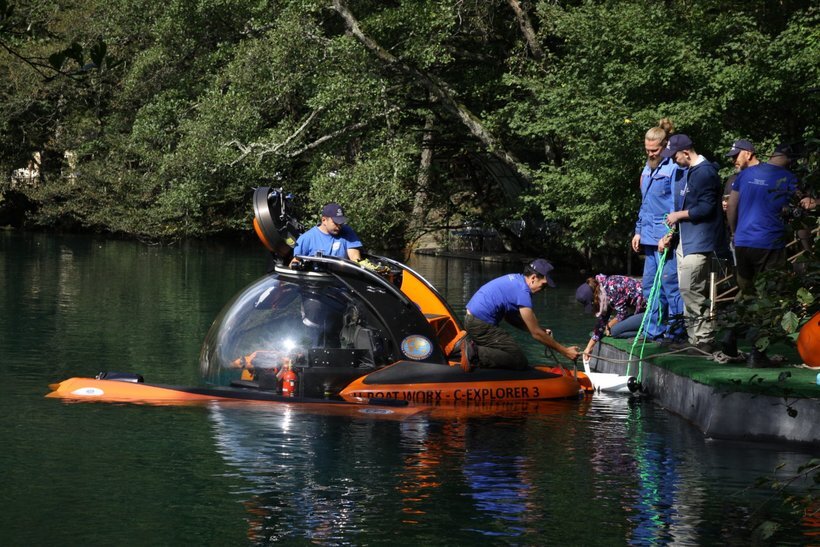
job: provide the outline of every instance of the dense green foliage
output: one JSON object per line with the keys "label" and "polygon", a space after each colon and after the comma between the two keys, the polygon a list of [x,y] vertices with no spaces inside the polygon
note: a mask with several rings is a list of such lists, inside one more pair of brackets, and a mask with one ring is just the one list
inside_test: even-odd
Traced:
{"label": "dense green foliage", "polygon": [[[820,12],[807,1],[763,2],[518,1],[442,2],[435,0],[339,1],[170,0],[159,4],[134,1],[1,0],[0,31],[0,144],[1,196],[24,195],[28,224],[114,232],[152,239],[201,236],[249,228],[251,188],[261,185],[283,185],[300,197],[308,223],[320,204],[334,198],[347,205],[358,232],[375,248],[402,247],[426,230],[476,219],[504,230],[509,219],[524,219],[541,230],[506,240],[519,249],[602,256],[625,253],[639,202],[636,180],[643,163],[643,133],[664,116],[694,138],[698,151],[718,161],[734,138],[749,137],[769,150],[780,139],[797,142],[817,133],[820,71]],[[26,166],[36,151],[42,155],[37,184],[10,183],[12,171]]]}

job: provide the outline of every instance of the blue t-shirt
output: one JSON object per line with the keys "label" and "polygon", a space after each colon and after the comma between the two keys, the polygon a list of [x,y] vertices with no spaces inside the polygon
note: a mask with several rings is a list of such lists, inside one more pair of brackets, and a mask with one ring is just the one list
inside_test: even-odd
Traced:
{"label": "blue t-shirt", "polygon": [[347,250],[362,247],[362,243],[352,228],[345,224],[341,228],[339,235],[335,236],[322,232],[317,225],[298,237],[294,251],[294,256],[312,256],[321,251],[324,256],[332,256],[348,258]]}
{"label": "blue t-shirt", "polygon": [[520,323],[520,316],[519,307],[525,307],[532,308],[532,301],[530,289],[523,274],[509,274],[490,281],[481,287],[468,302],[467,309],[471,314],[482,321],[496,326],[506,317],[514,324]]}
{"label": "blue t-shirt", "polygon": [[785,247],[784,233],[786,226],[781,212],[796,191],[797,177],[785,168],[767,163],[762,163],[755,166],[743,169],[732,184],[732,190],[739,192],[737,224],[734,241],[736,247],[749,247],[763,249],[779,249]]}
{"label": "blue t-shirt", "polygon": [[667,213],[674,211],[673,194],[673,182],[678,172],[678,166],[671,158],[663,159],[654,170],[650,169],[648,162],[645,166],[640,180],[642,199],[638,220],[635,227],[635,233],[640,235],[640,244],[645,245],[657,246],[658,242],[667,232],[668,228],[664,221]]}

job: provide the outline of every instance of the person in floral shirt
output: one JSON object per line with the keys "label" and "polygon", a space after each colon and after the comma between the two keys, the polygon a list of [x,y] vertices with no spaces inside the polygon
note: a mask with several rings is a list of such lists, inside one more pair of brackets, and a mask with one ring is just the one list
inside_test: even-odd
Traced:
{"label": "person in floral shirt", "polygon": [[591,337],[583,353],[584,359],[590,359],[592,349],[601,337],[609,335],[613,327],[634,313],[639,313],[643,311],[646,305],[643,294],[641,280],[625,276],[599,274],[586,280],[576,291],[576,300],[583,305],[587,313],[595,313],[597,320]]}

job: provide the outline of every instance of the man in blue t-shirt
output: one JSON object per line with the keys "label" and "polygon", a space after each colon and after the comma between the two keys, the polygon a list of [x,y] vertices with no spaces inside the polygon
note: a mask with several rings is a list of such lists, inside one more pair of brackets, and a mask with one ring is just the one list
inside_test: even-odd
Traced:
{"label": "man in blue t-shirt", "polygon": [[727,210],[727,214],[734,241],[737,266],[736,276],[740,296],[750,296],[754,294],[754,278],[757,273],[774,269],[785,270],[787,265],[785,234],[786,225],[783,213],[797,190],[797,177],[787,169],[791,160],[784,145],[777,147],[767,163],[762,163],[742,171],[733,182]]}
{"label": "man in blue t-shirt", "polygon": [[[343,257],[358,262],[361,258],[361,250],[362,244],[354,230],[347,225],[347,219],[341,206],[336,203],[328,203],[322,209],[320,223],[301,235],[297,240],[294,250],[294,257],[290,263],[290,268],[297,268],[300,263],[299,256],[313,256],[320,253],[325,256]],[[339,298],[334,297],[333,291],[316,292],[311,290],[304,290],[302,294],[302,309],[303,323],[307,329],[311,347],[340,348],[339,334],[342,329],[344,305]]]}
{"label": "man in blue t-shirt", "polygon": [[290,264],[291,268],[299,262],[298,256],[313,256],[320,253],[326,256],[333,256],[345,258],[358,262],[361,258],[361,250],[362,244],[354,230],[347,225],[347,219],[341,206],[336,203],[327,203],[322,210],[320,223],[303,234],[298,238],[294,250],[294,257]]}
{"label": "man in blue t-shirt", "polygon": [[528,331],[533,338],[546,346],[558,351],[571,360],[577,359],[580,349],[576,346],[564,347],[551,336],[551,331],[540,326],[533,310],[531,295],[542,290],[545,285],[555,286],[549,274],[553,267],[546,259],[537,259],[525,267],[523,274],[509,274],[495,279],[482,286],[467,303],[465,330],[476,347],[478,362],[470,365],[486,368],[525,369],[529,366],[526,355],[511,335],[499,326],[503,319],[521,330]]}

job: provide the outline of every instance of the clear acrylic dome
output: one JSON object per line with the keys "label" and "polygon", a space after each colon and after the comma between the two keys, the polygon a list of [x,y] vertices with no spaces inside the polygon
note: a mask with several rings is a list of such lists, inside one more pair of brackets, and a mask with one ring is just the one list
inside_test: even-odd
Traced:
{"label": "clear acrylic dome", "polygon": [[283,365],[304,366],[343,366],[366,369],[391,362],[392,345],[384,335],[388,331],[366,304],[339,278],[330,274],[315,272],[298,272],[277,268],[276,273],[266,275],[247,286],[226,305],[214,321],[204,342],[200,357],[201,372],[206,382],[216,385],[228,385],[233,381],[243,379],[243,372],[251,362],[254,369],[281,369]]}

